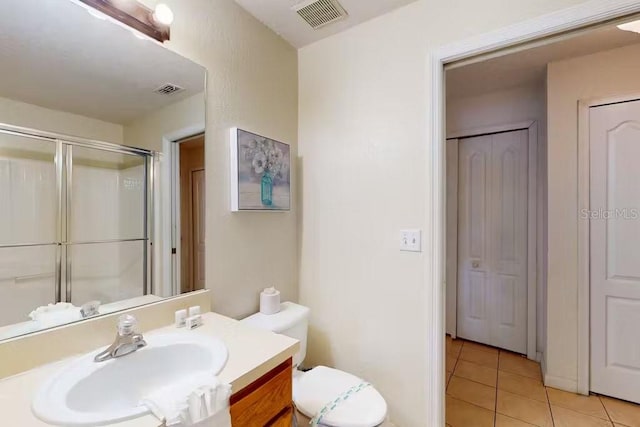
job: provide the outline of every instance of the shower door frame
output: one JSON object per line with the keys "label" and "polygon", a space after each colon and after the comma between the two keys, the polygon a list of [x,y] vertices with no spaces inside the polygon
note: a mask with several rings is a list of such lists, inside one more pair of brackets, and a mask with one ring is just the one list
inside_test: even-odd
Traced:
{"label": "shower door frame", "polygon": [[[0,248],[56,245],[55,274],[55,302],[71,302],[72,292],[71,270],[72,266],[72,258],[68,249],[72,245],[131,242],[145,242],[143,256],[143,296],[154,292],[154,258],[153,254],[154,230],[154,202],[155,164],[159,154],[154,151],[91,139],[7,124],[0,122],[0,135],[7,134],[32,139],[49,141],[55,145],[56,202],[56,242],[49,243],[0,244]],[[71,213],[73,174],[73,146],[143,157],[144,163],[143,238],[137,238],[82,241],[76,242],[70,241],[69,231],[71,224]]]}

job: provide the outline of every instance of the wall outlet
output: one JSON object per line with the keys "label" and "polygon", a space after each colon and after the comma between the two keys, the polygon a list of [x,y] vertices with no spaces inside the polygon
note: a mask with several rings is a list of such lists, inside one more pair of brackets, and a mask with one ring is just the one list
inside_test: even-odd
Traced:
{"label": "wall outlet", "polygon": [[400,235],[400,251],[421,252],[421,230],[401,230]]}

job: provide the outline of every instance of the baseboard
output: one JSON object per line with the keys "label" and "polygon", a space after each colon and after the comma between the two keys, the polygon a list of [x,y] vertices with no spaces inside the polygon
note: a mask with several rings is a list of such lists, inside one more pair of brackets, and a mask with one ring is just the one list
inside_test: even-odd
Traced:
{"label": "baseboard", "polygon": [[546,369],[543,369],[544,386],[550,387],[565,391],[574,393],[578,393],[578,389],[577,380],[570,379],[547,374],[545,373]]}
{"label": "baseboard", "polygon": [[[536,361],[540,363],[542,365],[544,360],[543,359],[543,353],[539,351],[536,354]],[[543,373],[547,370],[543,369]]]}

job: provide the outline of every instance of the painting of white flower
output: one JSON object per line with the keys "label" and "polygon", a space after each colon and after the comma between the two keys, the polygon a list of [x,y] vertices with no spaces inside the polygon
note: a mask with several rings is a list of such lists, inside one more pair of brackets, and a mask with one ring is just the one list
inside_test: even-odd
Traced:
{"label": "painting of white flower", "polygon": [[[232,156],[236,164],[232,165],[232,179],[237,179],[237,185],[232,181],[232,191],[237,191],[237,210],[290,210],[290,148],[287,144],[240,129],[232,129]],[[235,192],[232,197],[236,197]]]}

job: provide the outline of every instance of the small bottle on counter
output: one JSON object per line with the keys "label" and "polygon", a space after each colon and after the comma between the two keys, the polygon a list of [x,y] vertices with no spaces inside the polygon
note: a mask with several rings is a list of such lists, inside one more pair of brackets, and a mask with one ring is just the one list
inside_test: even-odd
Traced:
{"label": "small bottle on counter", "polygon": [[187,311],[186,309],[182,309],[175,312],[175,325],[177,328],[181,328],[186,326],[187,317]]}

